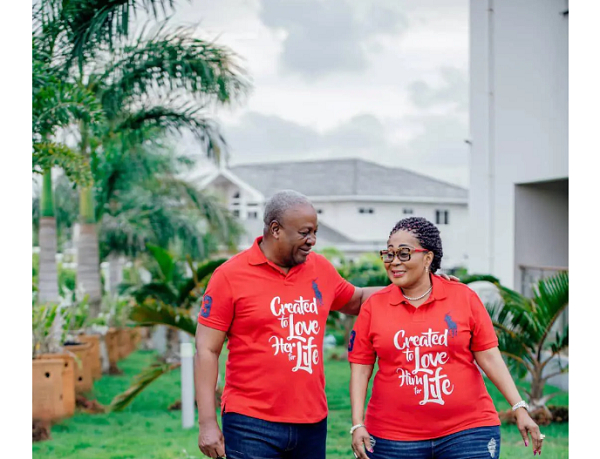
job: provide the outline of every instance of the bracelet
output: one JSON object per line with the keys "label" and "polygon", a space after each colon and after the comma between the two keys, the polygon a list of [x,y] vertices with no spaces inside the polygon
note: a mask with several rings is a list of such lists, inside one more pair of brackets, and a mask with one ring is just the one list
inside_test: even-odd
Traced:
{"label": "bracelet", "polygon": [[523,400],[521,400],[511,407],[513,412],[522,407],[529,411],[529,405]]}
{"label": "bracelet", "polygon": [[366,427],[362,424],[359,424],[352,426],[349,432],[350,432],[351,436],[354,432],[354,431],[361,427]]}

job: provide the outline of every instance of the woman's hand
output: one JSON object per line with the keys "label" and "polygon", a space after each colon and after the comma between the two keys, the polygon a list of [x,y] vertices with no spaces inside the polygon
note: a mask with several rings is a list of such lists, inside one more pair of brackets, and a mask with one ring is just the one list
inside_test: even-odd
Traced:
{"label": "woman's hand", "polygon": [[352,437],[352,447],[354,454],[357,459],[369,459],[365,451],[373,452],[371,445],[371,439],[369,433],[365,427],[359,427],[353,432]]}
{"label": "woman's hand", "polygon": [[518,408],[515,413],[516,414],[517,426],[521,434],[525,444],[525,446],[528,446],[528,436],[531,436],[533,451],[533,455],[541,454],[541,451],[544,437],[541,433],[539,427],[530,416],[526,409],[522,408]]}
{"label": "woman's hand", "polygon": [[457,277],[452,275],[444,274],[446,273],[443,273],[439,274],[439,276],[446,280],[460,282],[460,279]]}

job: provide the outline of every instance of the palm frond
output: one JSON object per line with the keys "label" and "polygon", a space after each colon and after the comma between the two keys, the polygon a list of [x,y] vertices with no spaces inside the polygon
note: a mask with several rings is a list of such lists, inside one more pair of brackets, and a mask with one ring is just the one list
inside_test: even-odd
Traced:
{"label": "palm frond", "polygon": [[175,267],[175,263],[174,256],[167,250],[159,246],[151,244],[147,244],[147,248],[150,253],[158,265],[163,278],[167,282],[172,281]]}
{"label": "palm frond", "polygon": [[162,8],[162,15],[166,16],[167,12],[173,9],[174,0],[71,0],[49,1],[55,4],[54,17],[58,17],[67,27],[68,40],[71,45],[70,61],[77,60],[81,68],[85,59],[93,57],[98,49],[104,45],[110,50],[114,49],[119,41],[128,36],[133,15],[141,9],[151,14],[156,18],[160,17],[158,7]]}
{"label": "palm frond", "polygon": [[553,276],[540,280],[534,289],[534,302],[536,306],[535,314],[540,323],[539,325],[543,332],[543,337],[541,341],[543,342],[556,321],[568,305],[569,293],[569,278],[567,272],[560,272]]}
{"label": "palm frond", "polygon": [[147,94],[154,96],[168,94],[180,90],[203,97],[206,102],[213,101],[224,103],[236,100],[244,95],[250,86],[243,70],[235,62],[235,55],[226,48],[194,37],[195,29],[180,27],[168,31],[164,25],[155,30],[149,37],[140,34],[137,40],[119,51],[98,80],[106,83],[101,89],[103,104],[107,112],[118,112],[127,102]]}
{"label": "palm frond", "polygon": [[475,282],[489,282],[495,285],[500,285],[500,284],[499,280],[495,277],[490,275],[480,274],[475,274],[463,277],[460,281],[463,283],[467,284]]}
{"label": "palm frond", "polygon": [[172,306],[150,299],[141,304],[134,305],[130,314],[130,319],[141,326],[164,325],[183,331],[194,337],[196,328],[196,321],[189,316],[189,311],[181,308],[176,308]]}
{"label": "palm frond", "polygon": [[184,199],[203,216],[209,226],[211,233],[219,235],[221,241],[228,245],[229,248],[234,248],[236,240],[242,234],[243,229],[229,211],[221,205],[217,197],[210,195],[199,189],[193,184],[184,180],[173,177],[163,183],[167,186],[178,190],[183,199]]}
{"label": "palm frond", "polygon": [[153,382],[161,376],[180,367],[181,363],[154,363],[135,376],[131,385],[127,390],[122,393],[115,396],[108,407],[107,407],[109,411],[123,411],[134,399],[140,393]]}
{"label": "palm frond", "polygon": [[135,257],[144,252],[146,247],[147,242],[153,240],[153,235],[149,229],[147,224],[144,220],[144,213],[143,209],[122,209],[113,213],[104,213],[100,221],[99,239],[101,255],[102,259],[106,258],[110,253],[125,255],[131,257]]}
{"label": "palm frond", "polygon": [[48,170],[54,167],[60,167],[65,173],[70,180],[82,186],[88,186],[92,181],[92,177],[89,162],[66,145],[49,141],[33,142],[33,155],[32,159],[33,173],[41,174],[44,170]]}
{"label": "palm frond", "polygon": [[142,304],[149,298],[156,300],[169,305],[175,305],[177,300],[177,295],[167,283],[150,282],[139,287],[131,292],[131,294],[135,299],[138,304]]}
{"label": "palm frond", "polygon": [[210,277],[219,266],[228,260],[224,258],[220,259],[206,261],[196,268],[194,277],[188,280],[180,289],[177,304],[181,305],[187,309],[191,304],[193,300],[201,297],[203,292],[197,290],[199,289],[203,290],[206,286]]}
{"label": "palm frond", "polygon": [[219,145],[225,147],[225,141],[219,132],[218,126],[215,121],[200,115],[202,107],[198,107],[191,103],[179,104],[170,104],[167,100],[167,105],[161,105],[145,106],[118,121],[113,130],[119,134],[126,148],[132,145],[140,144],[145,141],[156,137],[158,133],[167,134],[180,134],[186,130],[192,133],[202,145],[208,157],[217,159]]}

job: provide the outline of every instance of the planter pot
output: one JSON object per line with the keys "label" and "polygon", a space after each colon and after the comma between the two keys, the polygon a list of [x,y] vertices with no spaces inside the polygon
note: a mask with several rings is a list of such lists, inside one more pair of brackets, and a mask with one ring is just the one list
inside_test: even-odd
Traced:
{"label": "planter pot", "polygon": [[91,367],[92,377],[95,380],[100,379],[102,372],[102,367],[100,351],[100,335],[78,335],[78,340],[83,343],[88,343],[91,345],[89,358]]}
{"label": "planter pot", "polygon": [[58,420],[66,416],[64,405],[63,382],[63,375],[64,361],[60,359],[34,359],[32,362],[32,415],[33,419],[44,421],[53,421]]}
{"label": "planter pot", "polygon": [[140,343],[142,338],[141,329],[138,327],[131,329],[132,348],[132,352],[138,349]]}
{"label": "planter pot", "polygon": [[62,380],[63,388],[62,392],[63,396],[64,414],[65,417],[69,417],[73,415],[75,411],[75,367],[76,363],[72,356],[66,353],[59,354],[42,354],[35,360],[60,360],[62,363]]}
{"label": "planter pot", "polygon": [[123,359],[129,355],[130,345],[130,335],[128,329],[124,328],[121,328],[117,330],[118,339],[119,359]]}
{"label": "planter pot", "polygon": [[64,346],[65,350],[73,353],[80,360],[75,362],[75,389],[76,393],[83,393],[92,390],[93,386],[92,369],[91,371],[92,365],[90,355],[91,344],[87,343],[83,344],[69,344]]}
{"label": "planter pot", "polygon": [[111,374],[118,371],[117,363],[120,357],[118,337],[118,333],[117,329],[111,328],[107,332],[104,338],[108,359],[109,364],[108,373]]}

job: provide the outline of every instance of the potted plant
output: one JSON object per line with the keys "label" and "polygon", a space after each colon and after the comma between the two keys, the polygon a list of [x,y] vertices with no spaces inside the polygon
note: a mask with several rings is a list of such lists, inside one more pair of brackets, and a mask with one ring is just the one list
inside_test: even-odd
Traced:
{"label": "potted plant", "polygon": [[75,408],[75,360],[71,354],[65,352],[62,345],[67,333],[68,311],[57,304],[48,304],[38,305],[34,304],[32,310],[32,415],[33,419],[44,421],[52,421],[73,415]]}
{"label": "potted plant", "polygon": [[[102,372],[102,368],[100,344],[101,336],[97,329],[93,327],[94,321],[90,320],[89,310],[88,295],[84,295],[81,300],[76,300],[70,307],[70,316],[68,341],[66,348],[73,351],[85,349],[85,347],[76,347],[80,344],[86,345],[88,349],[87,355],[83,354],[88,359],[84,362],[89,368],[92,380],[100,379]],[[77,379],[85,390],[91,389],[91,381],[86,381],[82,384],[78,376]],[[85,374],[81,374],[80,377],[85,378]]]}
{"label": "potted plant", "polygon": [[104,322],[106,329],[104,336],[104,342],[107,360],[108,360],[107,371],[110,374],[121,374],[116,362],[127,356],[131,348],[130,342],[131,342],[129,331],[125,328],[131,307],[127,298],[116,296],[108,296],[104,298],[102,307]]}

